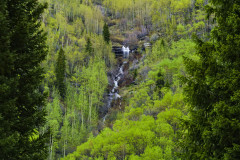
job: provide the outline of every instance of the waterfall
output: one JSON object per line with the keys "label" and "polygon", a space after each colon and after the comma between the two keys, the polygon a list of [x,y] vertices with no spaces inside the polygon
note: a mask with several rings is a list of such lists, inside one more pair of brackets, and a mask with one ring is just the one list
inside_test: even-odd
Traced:
{"label": "waterfall", "polygon": [[[114,98],[116,100],[120,98],[121,98],[121,97],[118,92],[118,90],[117,90],[119,86],[118,83],[121,78],[123,78],[124,74],[123,70],[124,66],[127,62],[125,60],[122,65],[119,66],[118,71],[116,75],[113,79],[114,83],[114,86],[110,93],[108,95],[107,108],[109,109],[111,108],[111,104]],[[108,114],[106,114],[103,118],[103,122],[104,122]]]}
{"label": "waterfall", "polygon": [[[111,104],[114,98],[116,100],[121,98],[121,97],[118,92],[119,82],[123,77],[124,75],[124,70],[123,72],[124,66],[127,62],[128,61],[124,61],[123,64],[121,64],[118,68],[116,76],[113,77],[114,86],[108,95],[107,104],[108,111],[111,107]],[[124,58],[128,58],[129,56],[130,51],[129,47],[122,46],[123,59]],[[105,120],[108,115],[107,113],[103,118],[103,122],[105,122]],[[121,105],[121,102],[120,103]]]}
{"label": "waterfall", "polygon": [[124,58],[128,58],[129,56],[130,51],[129,47],[127,47],[123,46],[122,48],[123,56]]}

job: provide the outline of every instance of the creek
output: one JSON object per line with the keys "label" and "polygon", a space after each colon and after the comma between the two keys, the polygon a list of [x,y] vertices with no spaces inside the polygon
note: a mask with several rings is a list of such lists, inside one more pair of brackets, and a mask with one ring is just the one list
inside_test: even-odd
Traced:
{"label": "creek", "polygon": [[113,84],[113,88],[111,89],[109,94],[108,95],[106,104],[107,108],[107,112],[105,116],[103,118],[103,122],[105,122],[106,118],[108,115],[109,110],[112,106],[112,104],[113,100],[117,100],[120,99],[120,107],[121,105],[121,96],[119,94],[119,81],[124,78],[124,66],[127,62],[128,64],[128,59],[130,51],[128,47],[123,46],[121,51],[122,51],[123,62],[119,64],[118,63],[118,68],[116,74],[112,76]]}

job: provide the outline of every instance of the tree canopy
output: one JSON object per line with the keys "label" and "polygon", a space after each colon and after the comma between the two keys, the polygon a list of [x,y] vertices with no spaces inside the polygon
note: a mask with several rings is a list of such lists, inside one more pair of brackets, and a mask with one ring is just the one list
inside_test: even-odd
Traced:
{"label": "tree canopy", "polygon": [[[240,120],[239,116],[240,112],[240,55],[240,2],[235,0],[95,0],[4,0],[0,4],[0,136],[0,159],[46,159],[50,160],[59,159],[119,159],[140,160],[219,159],[240,159]],[[124,49],[123,44],[128,50],[122,55]]]}
{"label": "tree canopy", "polygon": [[44,60],[47,53],[46,36],[41,28],[41,23],[40,19],[43,12],[47,5],[34,0],[12,1],[7,0],[5,1],[1,1],[0,8],[1,29],[0,48],[1,61],[0,84],[0,132],[1,136],[0,141],[0,148],[1,152],[0,159],[20,159],[24,160],[29,159],[45,159],[47,155],[46,149],[46,134],[40,134],[39,131],[45,122],[45,113],[44,109],[46,94],[42,94],[40,85],[43,79],[43,69],[40,64]]}
{"label": "tree canopy", "polygon": [[109,44],[110,40],[110,34],[109,29],[107,24],[105,23],[103,27],[103,36],[105,41]]}
{"label": "tree canopy", "polygon": [[186,85],[185,90],[187,101],[190,105],[190,119],[185,121],[186,132],[184,133],[183,146],[183,157],[187,159],[239,159],[240,143],[240,138],[237,136],[240,131],[240,119],[238,115],[240,114],[239,99],[239,89],[240,70],[239,47],[240,43],[239,38],[240,33],[238,29],[240,25],[240,12],[239,8],[240,2],[236,1],[227,1],[211,0],[213,6],[208,6],[207,10],[209,14],[214,13],[218,24],[218,26],[213,29],[211,36],[211,40],[205,42],[195,37],[195,41],[197,45],[197,54],[201,58],[197,61],[187,58],[185,58],[185,63],[188,75],[184,80]]}

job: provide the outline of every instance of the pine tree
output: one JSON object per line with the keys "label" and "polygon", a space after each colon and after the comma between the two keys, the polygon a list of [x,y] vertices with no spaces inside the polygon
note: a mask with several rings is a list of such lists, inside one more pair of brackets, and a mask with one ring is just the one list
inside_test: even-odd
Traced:
{"label": "pine tree", "polygon": [[240,33],[240,1],[229,0],[231,1],[211,0],[213,7],[208,6],[207,8],[208,14],[214,13],[218,22],[218,26],[213,30],[211,35],[212,41],[204,42],[195,37],[195,39],[197,46],[197,53],[200,59],[197,62],[185,57],[185,63],[188,75],[184,80],[186,84],[185,92],[190,108],[189,120],[185,121],[186,130],[183,136],[184,137],[182,146],[183,148],[182,153],[183,159],[240,159],[240,105]]}
{"label": "pine tree", "polygon": [[40,17],[46,7],[46,4],[41,4],[35,0],[12,0],[14,1],[6,0],[0,2],[0,109],[0,152],[1,150],[0,159],[25,160],[30,159],[45,159],[47,155],[46,146],[46,134],[39,134],[39,128],[45,124],[45,111],[42,109],[45,104],[46,95],[39,92],[39,87],[43,78],[43,69],[40,65],[47,53],[47,48],[45,43],[46,37],[42,30],[40,28],[41,24]]}
{"label": "pine tree", "polygon": [[9,22],[7,19],[7,4],[5,0],[4,2],[0,3],[0,136],[1,134],[0,141],[0,149],[2,154],[0,154],[0,159],[2,159],[6,158],[9,153],[13,150],[15,145],[17,145],[17,142],[19,138],[18,133],[19,132],[13,132],[14,122],[16,123],[17,119],[16,117],[17,115],[17,107],[14,105],[10,105],[16,103],[16,100],[10,95],[14,94],[14,89],[16,86],[16,77],[12,76],[11,75],[12,70],[13,66],[13,54],[10,54],[10,37]]}
{"label": "pine tree", "polygon": [[156,90],[158,93],[158,95],[161,99],[162,97],[161,89],[165,86],[164,77],[161,72],[160,70],[157,75],[156,84]]}
{"label": "pine tree", "polygon": [[105,23],[103,29],[103,35],[105,42],[107,42],[109,45],[110,39],[110,34],[108,25]]}
{"label": "pine tree", "polygon": [[62,48],[61,48],[58,54],[57,62],[55,71],[56,73],[56,79],[57,87],[62,98],[64,98],[64,97],[66,93],[66,86],[64,81],[65,77],[66,65],[64,52]]}
{"label": "pine tree", "polygon": [[87,42],[85,48],[85,49],[89,56],[93,56],[93,51],[92,44],[90,38],[87,38]]}

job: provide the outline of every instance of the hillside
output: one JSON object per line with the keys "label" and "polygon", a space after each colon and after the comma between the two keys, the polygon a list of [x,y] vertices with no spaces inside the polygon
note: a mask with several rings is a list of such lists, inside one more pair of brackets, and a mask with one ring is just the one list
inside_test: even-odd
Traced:
{"label": "hillside", "polygon": [[[74,154],[81,154],[76,157],[86,157],[98,158],[103,157],[109,159],[115,158],[122,159],[144,154],[146,149],[146,157],[150,156],[152,151],[157,153],[156,158],[170,159],[175,156],[174,151],[178,150],[176,143],[176,134],[179,129],[180,118],[184,118],[187,113],[187,109],[183,101],[182,88],[178,77],[185,74],[185,69],[183,63],[184,56],[196,59],[194,43],[189,39],[194,32],[206,39],[212,26],[205,18],[203,8],[206,2],[202,1],[176,1],[172,3],[164,3],[157,1],[109,1],[70,1],[49,1],[49,8],[43,17],[48,36],[50,54],[46,62],[47,68],[45,83],[51,93],[48,106],[48,122],[46,126],[53,130],[50,140],[50,160],[59,157],[64,157],[78,148]],[[66,92],[63,98],[59,97],[55,88],[54,71],[57,55],[55,54],[62,46],[66,57],[66,73],[64,82],[66,86]],[[104,43],[102,35],[104,22],[108,25],[111,43]],[[120,55],[115,58],[114,53],[117,54],[117,46],[120,54],[123,45],[131,50],[129,57],[125,58]],[[90,39],[92,52],[86,51]],[[118,76],[122,65],[122,75]],[[114,54],[110,51],[112,47]]]}
{"label": "hillside", "polygon": [[[226,160],[239,159],[240,143],[239,135],[240,131],[240,115],[239,54],[240,2],[236,0],[227,1],[215,0],[64,0],[40,0],[27,2],[14,3],[9,1],[0,4],[1,12],[0,16],[2,32],[0,44],[3,59],[9,60],[1,66],[0,89],[2,108],[0,119],[1,126],[0,133],[4,136],[0,143],[4,153],[1,159],[46,159],[50,160],[59,159],[103,160],[108,159],[141,160],[222,159]],[[17,37],[23,39],[23,43],[14,42]],[[9,150],[2,146],[10,144]],[[9,155],[15,149],[13,157]],[[19,21],[13,17],[18,17]],[[5,70],[10,70],[8,74]]]}

